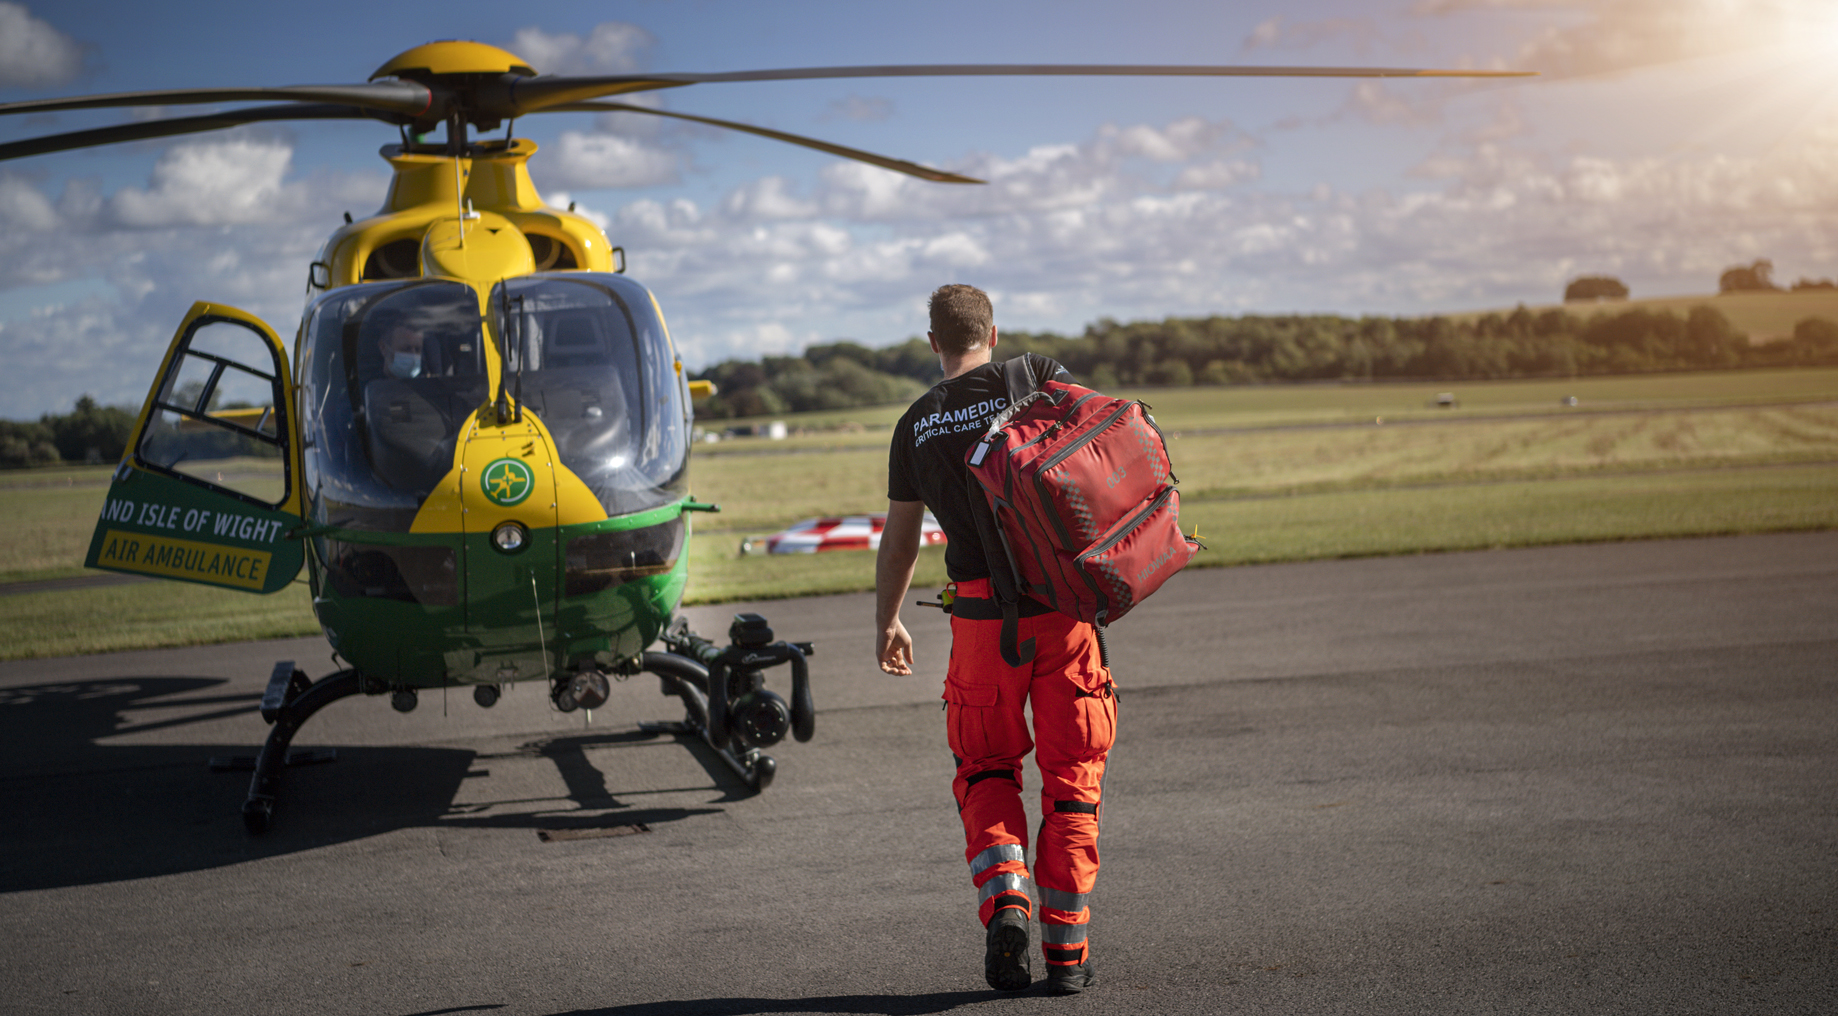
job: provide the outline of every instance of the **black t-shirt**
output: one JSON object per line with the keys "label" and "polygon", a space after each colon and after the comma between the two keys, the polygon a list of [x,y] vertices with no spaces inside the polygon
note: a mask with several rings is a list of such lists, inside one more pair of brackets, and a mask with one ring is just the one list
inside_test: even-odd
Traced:
{"label": "black t-shirt", "polygon": [[[948,539],[945,554],[947,574],[953,582],[988,577],[990,573],[976,526],[971,497],[983,497],[964,462],[969,450],[987,431],[992,418],[1008,405],[1008,393],[1001,362],[992,362],[938,383],[912,404],[896,425],[890,448],[888,494],[890,501],[924,501]],[[1070,382],[1070,375],[1054,360],[1036,357],[1036,377]]]}

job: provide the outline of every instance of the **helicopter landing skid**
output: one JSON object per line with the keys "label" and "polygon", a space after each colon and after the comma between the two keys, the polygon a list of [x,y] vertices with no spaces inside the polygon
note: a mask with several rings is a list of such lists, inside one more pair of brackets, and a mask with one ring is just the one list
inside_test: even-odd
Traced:
{"label": "helicopter landing skid", "polygon": [[289,752],[291,740],[308,718],[326,705],[364,690],[363,676],[354,669],[340,671],[310,683],[304,673],[295,669],[292,661],[282,661],[276,665],[261,706],[261,715],[274,726],[261,751],[254,761],[250,791],[242,810],[245,828],[252,834],[264,833],[271,823],[278,794],[280,773],[292,762],[331,760],[317,755]]}

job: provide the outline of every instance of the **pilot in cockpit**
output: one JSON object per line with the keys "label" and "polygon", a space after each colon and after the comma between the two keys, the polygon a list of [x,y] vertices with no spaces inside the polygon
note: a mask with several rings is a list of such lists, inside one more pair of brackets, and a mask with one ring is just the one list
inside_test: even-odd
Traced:
{"label": "pilot in cockpit", "polygon": [[400,380],[408,380],[422,375],[424,367],[425,339],[420,328],[410,319],[400,318],[384,330],[379,342],[384,372],[387,376]]}
{"label": "pilot in cockpit", "polygon": [[[359,349],[376,353],[359,367],[362,402],[372,467],[384,482],[398,491],[424,492],[449,471],[459,422],[476,406],[482,394],[483,375],[461,369],[476,342],[441,331],[439,317],[426,313],[424,307],[405,312],[385,307],[368,317]],[[452,350],[461,358],[456,365]]]}
{"label": "pilot in cockpit", "polygon": [[432,320],[424,313],[385,309],[373,314],[364,331],[375,336],[376,359],[365,358],[370,366],[361,369],[362,376],[404,381],[429,378],[467,376],[480,373],[477,355],[477,338],[445,328],[438,317]]}

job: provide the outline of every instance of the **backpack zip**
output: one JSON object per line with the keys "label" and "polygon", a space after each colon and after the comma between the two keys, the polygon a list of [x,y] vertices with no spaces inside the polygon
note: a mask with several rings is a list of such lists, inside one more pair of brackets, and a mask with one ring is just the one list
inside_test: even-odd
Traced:
{"label": "backpack zip", "polygon": [[1110,549],[1125,536],[1134,531],[1137,526],[1161,507],[1178,489],[1170,485],[1154,498],[1111,537],[1079,554],[1074,561],[1082,569],[1087,558]]}
{"label": "backpack zip", "polygon": [[[1097,614],[1100,628],[1111,606],[1111,597],[1100,585],[1086,565],[1087,558],[1102,553],[1111,548],[1124,537],[1135,531],[1140,524],[1163,506],[1177,489],[1170,485],[1151,500],[1148,506],[1129,519],[1113,536],[1077,555],[1073,562],[1075,574],[1082,578],[1097,600],[1099,608]],[[1124,605],[1125,611],[1133,606],[1134,602]]]}

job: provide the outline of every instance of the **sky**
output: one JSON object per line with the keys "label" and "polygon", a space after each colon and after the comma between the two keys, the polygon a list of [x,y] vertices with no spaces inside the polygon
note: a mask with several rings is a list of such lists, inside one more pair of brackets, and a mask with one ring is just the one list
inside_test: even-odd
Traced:
{"label": "sky", "polygon": [[[574,203],[626,250],[630,274],[654,290],[691,368],[846,339],[877,347],[924,334],[926,294],[945,282],[968,282],[990,291],[1002,329],[1077,334],[1095,320],[1294,312],[1411,315],[1556,302],[1570,278],[1614,274],[1639,297],[1713,292],[1724,268],[1769,257],[1778,281],[1838,277],[1838,6],[1825,0],[1135,0],[930,0],[926,3],[718,0],[398,4],[0,0],[0,102],[145,89],[361,82],[398,52],[434,39],[468,38],[511,49],[543,73],[691,72],[899,63],[1137,63],[1319,65],[1538,70],[1539,77],[1512,81],[1231,79],[874,79],[694,85],[642,98],[666,110],[747,122],[980,177],[987,186],[937,185],[757,137],[633,114],[546,114],[518,120],[515,132],[540,144],[531,174],[550,205]],[[396,138],[382,123],[274,124],[0,162],[0,419],[67,411],[80,394],[138,407],[176,324],[195,299],[237,305],[289,336],[298,323],[308,264],[347,210],[360,218],[380,207],[388,175],[376,149]],[[0,116],[0,141],[106,125],[161,110]]]}

